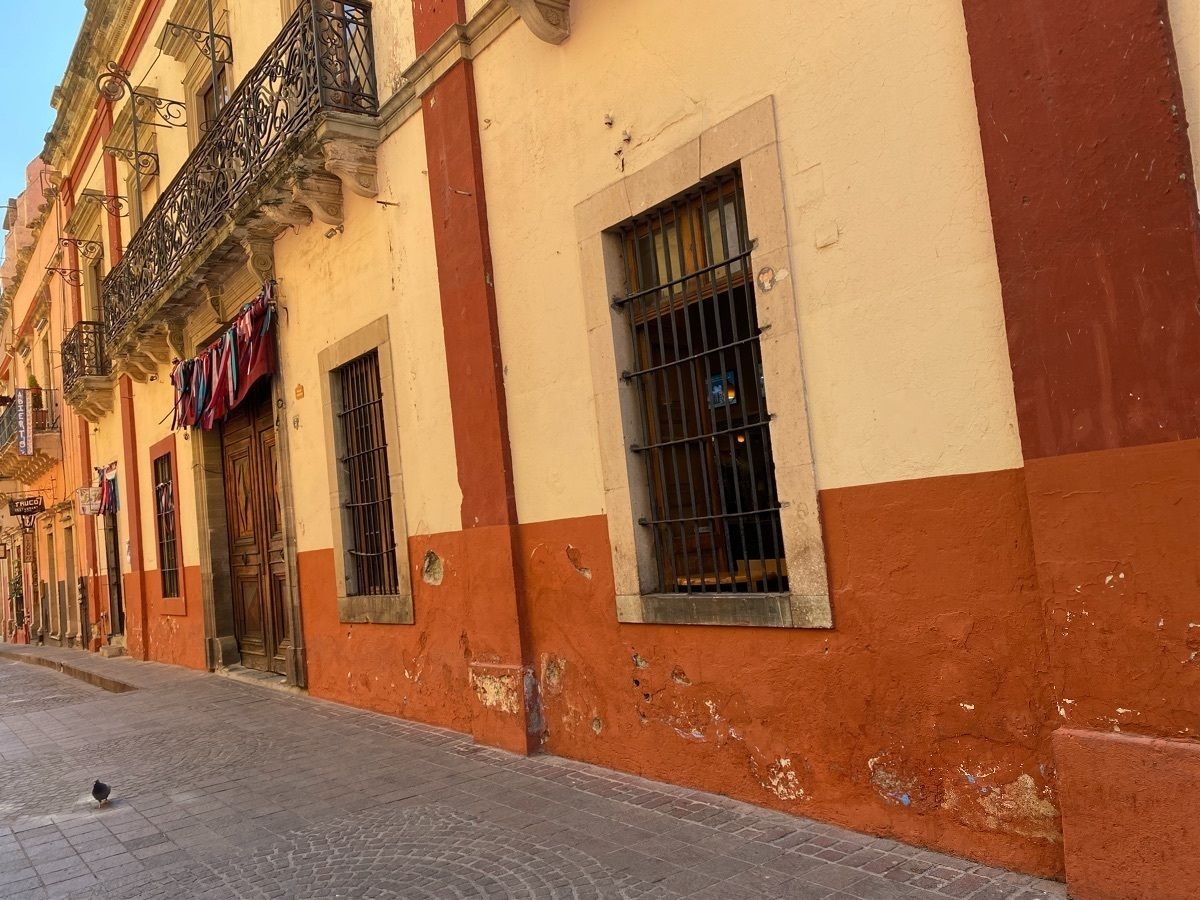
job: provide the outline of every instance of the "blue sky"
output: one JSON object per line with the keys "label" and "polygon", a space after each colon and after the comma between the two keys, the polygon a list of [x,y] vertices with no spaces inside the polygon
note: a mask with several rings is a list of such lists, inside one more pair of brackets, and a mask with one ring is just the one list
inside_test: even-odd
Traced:
{"label": "blue sky", "polygon": [[0,0],[3,24],[0,28],[0,103],[0,206],[23,189],[24,167],[42,150],[44,135],[53,122],[54,113],[49,104],[52,91],[61,80],[84,13],[84,0],[38,0],[31,2]]}

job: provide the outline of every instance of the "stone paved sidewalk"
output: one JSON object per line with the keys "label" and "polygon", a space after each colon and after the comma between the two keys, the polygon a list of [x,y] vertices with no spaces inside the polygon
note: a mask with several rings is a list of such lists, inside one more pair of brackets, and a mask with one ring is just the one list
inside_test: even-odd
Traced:
{"label": "stone paved sidewalk", "polygon": [[[41,649],[34,652],[135,685],[136,691],[112,694],[46,668],[0,657],[0,896],[98,898],[525,898],[678,897],[701,898],[954,898],[1032,900],[1066,896],[1063,886],[732,801],[552,757],[521,758],[477,746],[458,734],[172,667]],[[114,786],[112,806],[97,811],[88,793],[96,776]]]}

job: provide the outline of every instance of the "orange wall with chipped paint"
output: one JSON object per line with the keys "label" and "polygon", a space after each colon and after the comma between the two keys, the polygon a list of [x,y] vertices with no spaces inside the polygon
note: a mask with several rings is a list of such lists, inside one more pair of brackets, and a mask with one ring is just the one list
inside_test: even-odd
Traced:
{"label": "orange wall with chipped paint", "polygon": [[[204,622],[201,601],[201,575],[199,566],[186,566],[181,573],[185,594],[183,603],[174,598],[164,601],[161,589],[161,573],[156,569],[147,569],[144,575],[148,618],[143,622],[139,610],[130,607],[126,611],[126,638],[130,655],[136,658],[179,665],[198,670],[206,670]],[[125,573],[123,588],[126,597],[132,597],[138,573]]]}
{"label": "orange wall with chipped paint", "polygon": [[[546,751],[686,785],[1042,874],[1061,874],[1062,862],[1049,742],[1054,701],[1044,681],[1045,649],[1022,471],[1015,470],[831,490],[822,494],[837,627],[833,632],[616,624],[607,523],[602,516],[520,525],[518,553],[535,670],[542,694]],[[410,538],[410,557],[418,562],[430,548],[442,559],[445,574],[440,586],[426,583],[414,562],[415,626],[338,625],[330,552],[301,553],[300,576],[309,659],[309,688],[314,695],[469,732],[470,702],[462,624],[467,592],[485,589],[462,552],[461,532]]]}

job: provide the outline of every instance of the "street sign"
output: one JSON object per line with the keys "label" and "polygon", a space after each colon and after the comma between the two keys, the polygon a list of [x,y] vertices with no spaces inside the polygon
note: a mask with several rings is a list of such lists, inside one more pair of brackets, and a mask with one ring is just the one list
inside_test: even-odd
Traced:
{"label": "street sign", "polygon": [[81,516],[95,516],[99,514],[101,499],[101,488],[97,486],[79,488],[76,493],[78,511]]}
{"label": "street sign", "polygon": [[14,403],[16,407],[17,425],[17,442],[18,456],[29,456],[34,454],[33,441],[33,411],[29,396],[29,391],[25,389],[17,389],[15,393]]}
{"label": "street sign", "polygon": [[9,515],[14,516],[31,516],[45,511],[45,503],[44,498],[40,495],[9,498]]}

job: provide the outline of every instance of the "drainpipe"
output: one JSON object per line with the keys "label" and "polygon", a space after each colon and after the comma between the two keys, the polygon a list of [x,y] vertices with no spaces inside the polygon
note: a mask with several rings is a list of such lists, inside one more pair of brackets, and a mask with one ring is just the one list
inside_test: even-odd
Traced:
{"label": "drainpipe", "polygon": [[127,610],[131,608],[138,610],[141,628],[140,659],[150,659],[150,639],[140,511],[140,486],[138,462],[138,448],[133,403],[132,379],[127,375],[121,375],[119,382],[119,398],[122,428],[123,461],[120,476],[126,485],[126,504],[129,556],[132,573],[135,577],[131,579],[132,590],[125,592],[128,600]]}

